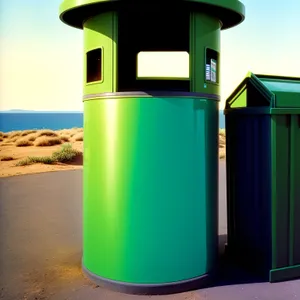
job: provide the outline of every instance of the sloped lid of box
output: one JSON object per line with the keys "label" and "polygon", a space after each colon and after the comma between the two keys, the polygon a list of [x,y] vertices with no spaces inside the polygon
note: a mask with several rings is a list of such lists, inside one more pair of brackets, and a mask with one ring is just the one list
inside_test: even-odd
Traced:
{"label": "sloped lid of box", "polygon": [[226,101],[226,109],[232,108],[253,107],[289,108],[300,108],[300,78],[296,77],[265,75],[254,74],[250,71],[246,77],[228,98]]}

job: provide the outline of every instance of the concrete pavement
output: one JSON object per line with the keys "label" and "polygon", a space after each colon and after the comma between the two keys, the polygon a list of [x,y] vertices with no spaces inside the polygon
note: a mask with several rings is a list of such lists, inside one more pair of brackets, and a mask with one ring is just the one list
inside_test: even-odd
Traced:
{"label": "concrete pavement", "polygon": [[[246,273],[224,265],[221,278],[217,286],[201,290],[173,295],[155,296],[145,296],[127,295],[106,290],[96,286],[83,277],[81,270],[81,245],[82,231],[81,227],[82,185],[82,171],[76,170],[20,176],[0,179],[0,299],[11,300],[54,300],[75,299],[136,300],[150,299],[199,300],[203,299],[210,300],[285,300],[300,299],[300,280],[273,284],[260,282]],[[220,217],[219,226],[222,248],[224,244],[226,231],[225,172],[225,162],[220,162],[219,213]]]}

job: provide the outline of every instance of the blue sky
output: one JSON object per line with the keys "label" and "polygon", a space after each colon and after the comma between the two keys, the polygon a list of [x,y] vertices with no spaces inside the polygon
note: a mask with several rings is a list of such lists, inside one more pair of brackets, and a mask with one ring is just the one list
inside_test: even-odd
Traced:
{"label": "blue sky", "polygon": [[[83,35],[82,31],[65,25],[58,19],[58,10],[61,0],[44,1],[40,0],[9,0],[0,2],[0,38],[1,42],[0,55],[0,110],[12,109],[59,110],[82,110],[82,59]],[[277,75],[300,76],[300,40],[299,36],[300,28],[299,18],[300,12],[300,0],[242,0],[246,7],[246,20],[238,26],[221,32],[221,109],[227,97],[245,76],[248,71],[259,73]]]}

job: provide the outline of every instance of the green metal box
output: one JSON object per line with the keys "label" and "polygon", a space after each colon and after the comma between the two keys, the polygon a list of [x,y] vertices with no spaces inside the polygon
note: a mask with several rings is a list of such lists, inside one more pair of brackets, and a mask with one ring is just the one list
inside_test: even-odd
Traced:
{"label": "green metal box", "polygon": [[229,252],[234,253],[236,258],[269,277],[270,282],[280,281],[300,277],[300,217],[300,163],[300,78],[259,75],[249,74],[226,101],[225,115],[226,129],[227,181],[228,223],[228,246]]}

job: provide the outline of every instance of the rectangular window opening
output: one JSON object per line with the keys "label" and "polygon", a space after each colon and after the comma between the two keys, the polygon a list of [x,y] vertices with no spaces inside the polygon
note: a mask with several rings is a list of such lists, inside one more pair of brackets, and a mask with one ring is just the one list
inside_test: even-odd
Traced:
{"label": "rectangular window opening", "polygon": [[87,75],[86,79],[87,83],[99,81],[103,80],[102,79],[102,50],[100,47],[99,49],[95,49],[88,52],[87,51],[86,57],[87,61],[86,59],[87,64],[86,69]]}
{"label": "rectangular window opening", "polygon": [[137,79],[157,79],[164,80],[177,79],[188,80],[190,76],[189,75],[189,53],[184,51],[143,51],[138,53],[137,58]]}

